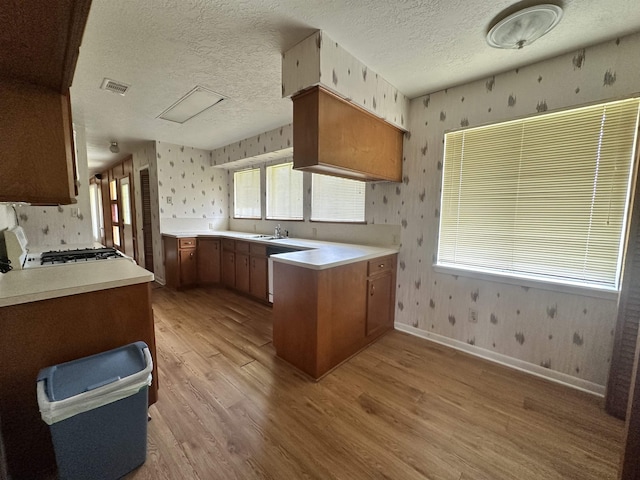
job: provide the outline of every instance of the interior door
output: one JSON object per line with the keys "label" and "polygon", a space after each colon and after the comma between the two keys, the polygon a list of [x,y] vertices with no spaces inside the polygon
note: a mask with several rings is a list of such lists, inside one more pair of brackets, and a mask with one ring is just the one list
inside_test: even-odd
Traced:
{"label": "interior door", "polygon": [[127,255],[135,259],[136,255],[135,248],[133,224],[133,217],[132,200],[130,180],[127,175],[120,180],[120,202],[122,214],[121,224],[120,222],[121,230],[120,249]]}
{"label": "interior door", "polygon": [[153,234],[151,218],[151,198],[149,174],[149,169],[144,169],[140,171],[140,185],[141,193],[142,215],[143,224],[142,227],[144,260],[145,268],[149,271],[154,272],[153,245]]}

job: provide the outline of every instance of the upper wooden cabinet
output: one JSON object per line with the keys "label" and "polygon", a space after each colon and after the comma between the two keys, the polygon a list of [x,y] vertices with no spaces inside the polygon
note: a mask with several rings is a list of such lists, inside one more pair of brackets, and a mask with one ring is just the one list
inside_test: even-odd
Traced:
{"label": "upper wooden cabinet", "polygon": [[67,92],[72,82],[80,46],[92,0],[0,0],[0,9],[2,21],[0,32],[0,76],[18,79],[28,83],[40,85],[63,94]]}
{"label": "upper wooden cabinet", "polygon": [[36,204],[66,204],[75,203],[75,154],[69,96],[40,86],[0,79],[0,139],[0,154],[3,173],[0,177],[0,201],[5,202],[15,201]]}
{"label": "upper wooden cabinet", "polygon": [[18,2],[11,0],[0,0],[1,23],[0,34],[0,136],[0,156],[3,160],[3,174],[0,178],[0,202],[28,202],[34,204],[50,205],[75,203],[77,194],[74,145],[69,94],[81,41],[91,4],[91,0],[27,0]]}
{"label": "upper wooden cabinet", "polygon": [[402,165],[403,131],[361,108],[320,87],[316,86],[292,97],[294,110],[293,119],[294,169],[367,181],[391,181],[400,182],[402,178]]}

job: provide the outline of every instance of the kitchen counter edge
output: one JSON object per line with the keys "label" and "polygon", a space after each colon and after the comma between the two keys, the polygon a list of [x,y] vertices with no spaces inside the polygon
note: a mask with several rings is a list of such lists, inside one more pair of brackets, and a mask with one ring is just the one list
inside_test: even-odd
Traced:
{"label": "kitchen counter edge", "polygon": [[300,251],[273,255],[269,257],[274,261],[315,270],[321,270],[395,254],[399,251],[397,247],[380,247],[296,238],[268,239],[255,237],[259,234],[242,232],[224,231],[198,231],[196,232],[164,232],[160,235],[176,238],[224,238],[248,241],[269,245],[296,248],[300,248]]}
{"label": "kitchen counter edge", "polygon": [[11,271],[0,276],[0,307],[4,307],[55,298],[144,283],[152,282],[154,278],[153,274],[128,259],[114,259],[101,261]]}

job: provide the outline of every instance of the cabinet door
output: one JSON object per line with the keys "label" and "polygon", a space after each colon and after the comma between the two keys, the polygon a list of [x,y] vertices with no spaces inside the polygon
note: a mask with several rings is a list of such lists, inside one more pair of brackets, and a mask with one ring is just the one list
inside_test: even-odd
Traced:
{"label": "cabinet door", "polygon": [[223,250],[222,271],[222,278],[224,285],[231,288],[235,288],[236,283],[235,262],[235,254],[233,251]]}
{"label": "cabinet door", "polygon": [[235,286],[238,290],[249,293],[250,289],[250,276],[249,255],[242,253],[236,253],[236,284]]}
{"label": "cabinet door", "polygon": [[253,256],[249,258],[251,263],[250,280],[250,293],[254,296],[262,300],[267,300],[267,258],[260,256]]}
{"label": "cabinet door", "polygon": [[392,327],[391,303],[392,293],[392,275],[390,273],[371,278],[367,282],[367,312],[366,335],[371,336],[376,335]]}
{"label": "cabinet door", "polygon": [[166,286],[172,288],[179,288],[180,277],[179,272],[178,244],[176,238],[172,237],[163,236],[163,253],[165,272],[165,276]]}
{"label": "cabinet door", "polygon": [[69,97],[44,87],[8,80],[0,80],[0,97],[2,101],[2,113],[0,117],[0,156],[2,160],[2,174],[0,178],[0,202],[28,202],[33,204],[52,205],[75,203],[75,154]]}
{"label": "cabinet door", "polygon": [[180,264],[180,287],[186,287],[195,285],[197,281],[197,265],[196,248],[192,249],[183,249],[179,250]]}
{"label": "cabinet door", "polygon": [[208,239],[199,239],[197,248],[198,252],[197,258],[198,270],[198,284],[213,284],[220,283],[221,273],[220,240]]}

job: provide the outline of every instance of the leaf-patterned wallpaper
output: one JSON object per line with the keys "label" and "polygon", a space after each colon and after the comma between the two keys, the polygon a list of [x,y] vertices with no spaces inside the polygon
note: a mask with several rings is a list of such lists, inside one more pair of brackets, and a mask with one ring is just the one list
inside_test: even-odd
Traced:
{"label": "leaf-patterned wallpaper", "polygon": [[227,180],[225,171],[212,168],[210,164],[210,152],[191,147],[170,144],[157,141],[156,146],[156,152],[158,175],[158,189],[161,225],[163,218],[201,218],[206,219],[227,218]]}
{"label": "leaf-patterned wallpaper", "polygon": [[[367,221],[378,223],[401,222],[401,233],[397,293],[396,321],[423,331],[446,337],[602,386],[606,384],[611,355],[616,316],[616,301],[497,283],[437,273],[432,268],[437,249],[444,131],[482,124],[629,95],[640,90],[640,35],[636,34],[467,84],[411,100],[408,127],[410,133],[405,137],[403,183],[370,184],[367,193]],[[477,322],[470,321],[470,310],[477,310]]]}
{"label": "leaf-patterned wallpaper", "polygon": [[242,166],[242,160],[251,159],[251,163],[260,163],[277,159],[291,157],[293,145],[293,126],[291,123],[216,149],[211,152],[211,165],[219,167],[233,162],[233,168],[238,168]]}
{"label": "leaf-patterned wallpaper", "polygon": [[[157,194],[159,214],[159,229],[164,232],[163,224],[170,224],[173,219],[191,219],[205,225],[209,219],[227,221],[228,214],[227,197],[227,171],[211,168],[211,155],[209,151],[157,141],[155,145],[155,170],[156,176],[154,180],[154,169],[150,169],[150,182],[157,187]],[[162,266],[162,247],[154,245],[154,264]],[[160,281],[164,282],[164,271],[162,267],[155,272]],[[159,234],[156,241],[161,242]]]}
{"label": "leaf-patterned wallpaper", "polygon": [[403,129],[407,128],[407,117],[409,109],[409,99],[381,76],[370,69],[322,31],[318,31],[283,54],[282,61],[282,97],[289,97],[302,90],[318,84],[334,91],[378,116]]}

